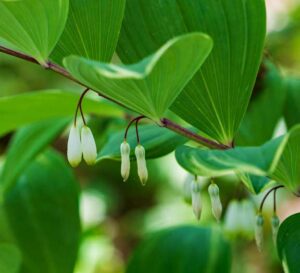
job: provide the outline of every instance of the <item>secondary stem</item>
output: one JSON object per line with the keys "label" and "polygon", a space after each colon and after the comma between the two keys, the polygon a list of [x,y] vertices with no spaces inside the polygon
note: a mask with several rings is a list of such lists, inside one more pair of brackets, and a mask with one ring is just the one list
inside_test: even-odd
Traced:
{"label": "secondary stem", "polygon": [[[223,150],[232,148],[232,147],[222,144],[216,142],[196,134],[165,118],[161,120],[164,127],[171,130],[192,140],[207,147],[214,149],[219,149]],[[67,70],[60,66],[48,60],[46,68],[51,70],[78,84],[92,90],[90,87],[80,82],[71,76]],[[2,46],[0,46],[0,52],[9,55],[19,58],[32,63],[39,64],[35,59],[27,55],[10,49]],[[97,91],[95,91],[98,95],[123,107],[128,108],[127,106]]]}

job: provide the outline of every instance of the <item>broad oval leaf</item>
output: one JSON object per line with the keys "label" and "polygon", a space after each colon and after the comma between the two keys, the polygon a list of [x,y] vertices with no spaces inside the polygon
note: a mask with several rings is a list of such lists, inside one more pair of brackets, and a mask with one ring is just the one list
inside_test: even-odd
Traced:
{"label": "broad oval leaf", "polygon": [[68,13],[69,0],[39,0],[5,1],[1,0],[0,3],[0,37],[7,41],[20,51],[34,58],[43,65],[46,65],[49,55],[54,48],[65,26]]}
{"label": "broad oval leaf", "polygon": [[286,273],[298,273],[300,266],[299,254],[300,250],[300,243],[299,245],[300,237],[300,213],[291,216],[286,219],[281,225],[278,232],[277,239],[277,248],[279,256],[283,264]]}
{"label": "broad oval leaf", "polygon": [[16,133],[10,143],[9,148],[7,152],[6,159],[1,173],[0,180],[0,194],[4,193],[15,184],[16,181],[19,176],[35,157],[60,134],[68,124],[70,120],[65,118],[66,119],[53,119],[32,124],[21,129]]}
{"label": "broad oval leaf", "polygon": [[[263,145],[258,147],[237,147],[233,149],[224,151],[218,150],[203,150],[186,146],[179,147],[176,151],[176,156],[177,160],[182,167],[194,174],[212,177],[225,175],[234,172],[238,174],[242,179],[245,175],[263,176],[267,176],[279,183],[284,185],[293,192],[297,192],[300,188],[300,124],[291,129],[290,132],[283,136],[270,141]],[[260,184],[256,186],[262,189],[267,181],[263,181],[257,179],[252,179]]]}
{"label": "broad oval leaf", "polygon": [[283,114],[286,96],[286,90],[283,77],[278,69],[275,65],[268,61],[264,61],[261,68],[251,99],[247,112],[242,122],[235,140],[235,144],[238,146],[254,146],[261,145],[272,138],[275,129],[279,121]]}
{"label": "broad oval leaf", "polygon": [[[159,127],[155,125],[140,125],[139,128],[139,134],[141,142],[146,151],[146,156],[148,159],[160,157],[170,153],[175,150],[177,146],[184,144],[187,140],[186,138],[175,133],[165,128]],[[98,156],[98,161],[106,159],[121,160],[120,150],[120,146],[124,139],[124,130],[113,134],[103,148],[102,147]],[[131,149],[131,158],[135,160],[134,149],[137,144],[136,137],[136,133],[134,127],[128,130],[127,141],[130,145]]]}
{"label": "broad oval leaf", "polygon": [[140,244],[134,253],[129,263],[126,273],[164,273],[168,272],[185,273],[220,273],[229,273],[231,266],[231,251],[229,243],[223,237],[219,230],[216,229],[202,228],[190,226],[186,226],[168,229],[158,232],[150,236]]}
{"label": "broad oval leaf", "polygon": [[75,56],[71,56],[64,59],[64,64],[73,77],[93,89],[101,92],[110,98],[141,114],[153,119],[158,122],[183,89],[186,84],[200,67],[210,52],[212,47],[212,40],[207,35],[199,33],[193,33],[174,38],[169,41],[156,52],[152,55],[135,64],[127,66],[102,63]]}
{"label": "broad oval leaf", "polygon": [[239,126],[247,107],[261,59],[266,31],[265,0],[239,0],[223,1],[201,0],[167,0],[163,1],[151,0],[127,0],[125,14],[117,51],[122,61],[126,63],[133,63],[154,51],[169,39],[173,37],[184,33],[196,31],[204,32],[211,36],[214,41],[214,49],[200,70],[186,87],[184,92],[177,98],[171,109],[177,114],[188,122],[214,139],[226,144],[231,142]]}
{"label": "broad oval leaf", "polygon": [[6,194],[4,202],[4,206],[10,226],[14,236],[15,241],[22,253],[23,261],[22,272],[27,273],[40,273],[42,268],[42,273],[72,273],[76,259],[80,236],[80,227],[78,203],[78,185],[71,171],[62,157],[52,151],[46,153],[41,155],[29,165],[18,179],[17,184]]}
{"label": "broad oval leaf", "polygon": [[15,245],[3,243],[0,243],[0,272],[3,273],[18,273],[20,269],[22,259],[21,254],[19,250]]}
{"label": "broad oval leaf", "polygon": [[[30,93],[5,97],[0,97],[0,116],[6,117],[1,121],[0,136],[5,134],[22,126],[27,125],[30,123],[37,122],[53,118],[66,117],[73,117],[75,112],[80,95],[78,93],[56,90],[45,90],[41,91],[37,91]],[[87,97],[86,96],[82,104],[85,114],[91,113],[103,117],[122,117],[124,112],[114,105]],[[14,110],[18,108],[18,111]]]}
{"label": "broad oval leaf", "polygon": [[76,55],[99,61],[108,62],[111,60],[116,47],[124,12],[125,4],[125,0],[85,0],[84,2],[81,0],[70,0],[70,6],[68,19],[63,33],[51,57],[53,59],[60,64],[65,56]]}

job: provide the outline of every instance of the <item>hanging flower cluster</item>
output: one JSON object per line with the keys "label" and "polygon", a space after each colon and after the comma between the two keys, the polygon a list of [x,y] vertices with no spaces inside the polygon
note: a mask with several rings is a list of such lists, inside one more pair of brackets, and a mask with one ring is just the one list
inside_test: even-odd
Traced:
{"label": "hanging flower cluster", "polygon": [[126,129],[124,139],[120,147],[121,157],[121,175],[123,179],[123,181],[127,181],[128,178],[130,173],[130,153],[131,155],[130,147],[129,143],[127,141],[127,137],[128,131],[131,125],[135,122],[136,124],[136,129],[137,145],[135,148],[135,154],[137,163],[138,175],[142,185],[146,185],[146,183],[148,179],[148,172],[146,162],[146,155],[144,147],[140,144],[140,140],[138,132],[138,121],[145,117],[143,116],[134,119],[130,122]]}
{"label": "hanging flower cluster", "polygon": [[[97,153],[97,149],[94,137],[90,128],[86,124],[81,105],[82,100],[84,96],[90,89],[86,89],[81,96],[76,110],[75,116],[74,123],[71,128],[69,135],[67,149],[67,155],[69,163],[73,167],[77,167],[80,163],[83,157],[85,161],[88,165],[93,165],[96,163]],[[77,123],[77,116],[80,109],[82,119],[84,125],[80,128]]]}
{"label": "hanging flower cluster", "polygon": [[[200,221],[202,209],[202,202],[201,191],[203,187],[198,177],[196,176],[195,175],[191,181],[187,180],[184,186],[184,191],[185,199],[188,203],[191,199],[192,208],[196,218]],[[220,220],[222,213],[222,206],[219,193],[219,187],[212,181],[208,188],[208,192],[210,197],[212,213],[218,222]],[[191,198],[188,197],[191,196]]]}
{"label": "hanging flower cluster", "polygon": [[262,212],[264,203],[271,192],[275,193],[274,194],[273,205],[273,215],[271,219],[272,236],[273,238],[274,244],[276,245],[277,236],[280,224],[280,221],[277,215],[276,206],[276,195],[277,189],[282,188],[282,186],[277,186],[268,191],[266,195],[264,197],[262,201],[260,206],[259,211],[256,217],[255,230],[255,238],[258,250],[261,251],[263,250],[264,232],[264,223],[265,221]]}

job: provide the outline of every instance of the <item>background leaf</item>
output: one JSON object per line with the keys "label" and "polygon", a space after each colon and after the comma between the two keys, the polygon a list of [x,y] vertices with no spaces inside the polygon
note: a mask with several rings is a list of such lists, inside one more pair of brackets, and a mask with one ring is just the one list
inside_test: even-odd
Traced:
{"label": "background leaf", "polygon": [[[1,121],[0,130],[0,136],[27,124],[52,118],[67,117],[73,117],[76,109],[80,94],[65,91],[55,90],[47,90],[43,91],[38,91],[30,93],[25,93],[25,94],[0,98],[0,115],[7,117]],[[85,96],[83,103],[83,109],[86,114],[90,113],[98,115],[102,117],[122,117],[123,113],[121,109],[118,107],[100,100],[95,100]],[[18,111],[14,110],[18,108]]]}
{"label": "background leaf", "polygon": [[284,112],[285,121],[289,129],[295,125],[300,123],[300,79],[298,78],[294,78],[290,77],[285,80],[285,82],[287,90],[287,95]]}
{"label": "background leaf", "polygon": [[[267,182],[262,180],[255,179],[251,179],[250,175],[261,176],[267,176],[279,183],[282,184],[292,191],[297,192],[300,187],[300,174],[299,170],[300,164],[300,126],[295,126],[286,135],[272,140],[259,147],[237,147],[233,149],[223,151],[219,150],[203,150],[186,146],[179,147],[176,151],[176,157],[179,164],[191,173],[199,175],[211,177],[222,176],[233,172],[239,174],[241,179],[246,176],[245,184],[256,193],[257,188],[263,188]],[[260,185],[249,187],[249,183],[256,181]]]}
{"label": "background leaf", "polygon": [[10,144],[9,149],[7,152],[5,163],[3,167],[0,179],[0,184],[1,194],[9,188],[13,186],[16,181],[18,177],[24,170],[31,161],[50,143],[62,132],[69,122],[69,119],[52,119],[50,120],[41,122],[30,125],[19,130],[14,136]]}
{"label": "background leaf", "polygon": [[286,96],[286,90],[284,82],[279,70],[269,61],[265,61],[261,67],[257,83],[254,89],[249,107],[239,129],[236,139],[236,145],[243,146],[256,146],[261,145],[272,138],[275,129],[279,121],[283,114]]}
{"label": "background leaf", "polygon": [[[139,125],[139,134],[141,143],[144,147],[146,151],[146,156],[148,159],[160,157],[170,153],[174,151],[177,146],[184,144],[187,140],[186,138],[170,131],[165,128],[159,127],[156,125]],[[103,148],[102,147],[98,156],[98,161],[105,159],[121,160],[120,150],[120,146],[123,141],[124,137],[124,130],[120,131],[120,132],[113,134]],[[135,128],[133,127],[129,129],[127,137],[127,141],[130,145],[131,149],[131,155],[132,159],[135,159],[134,150],[137,144]]]}
{"label": "background leaf", "polygon": [[201,228],[188,226],[164,230],[156,233],[144,240],[134,253],[132,258],[129,263],[126,273],[163,273],[167,272],[186,273],[203,273],[208,272],[212,273],[216,272],[229,273],[231,265],[231,253],[230,246],[219,231],[215,229]]}
{"label": "background leaf", "polygon": [[[212,37],[214,44],[212,52],[204,64],[172,106],[173,111],[188,122],[214,139],[226,144],[232,141],[246,110],[261,59],[266,30],[265,0],[237,0],[227,1],[193,0],[189,1],[183,0],[167,0],[163,1],[151,0],[127,0],[125,14],[117,51],[122,61],[126,63],[133,63],[153,52],[169,39],[184,33],[198,31],[206,33]],[[152,18],[164,18],[156,20]]]}
{"label": "background leaf", "polygon": [[28,0],[24,1],[0,1],[0,37],[6,40],[21,51],[33,57],[42,64],[45,65],[49,55],[54,48],[64,28],[67,19],[69,2],[68,0]]}
{"label": "background leaf", "polygon": [[22,272],[27,273],[40,273],[41,271],[45,273],[72,273],[76,259],[80,233],[80,228],[78,206],[78,186],[71,171],[64,161],[63,158],[53,151],[49,151],[41,155],[29,165],[19,177],[17,183],[5,196],[4,207],[17,244],[22,253],[23,259],[23,265]]}
{"label": "background leaf", "polygon": [[18,273],[20,268],[21,262],[21,254],[17,247],[11,244],[8,244],[0,243],[0,272],[3,273]]}
{"label": "background leaf", "polygon": [[287,273],[298,273],[300,266],[299,254],[300,250],[300,243],[299,245],[300,237],[300,213],[291,216],[286,219],[281,225],[278,232],[277,241],[277,248],[279,256]]}
{"label": "background leaf", "polygon": [[67,23],[64,31],[51,57],[53,59],[60,64],[65,57],[73,54],[95,60],[106,62],[110,62],[111,59],[116,47],[124,12],[125,4],[125,0],[84,0],[84,4],[82,0],[70,0],[70,8]]}
{"label": "background leaf", "polygon": [[129,66],[108,64],[92,61],[84,58],[72,56],[64,59],[64,63],[67,69],[76,79],[95,90],[100,91],[110,98],[115,100],[133,110],[148,117],[158,121],[180,93],[186,84],[200,67],[210,52],[212,47],[212,40],[206,35],[199,33],[193,33],[174,38],[169,41],[154,54],[133,65],[127,65]]}

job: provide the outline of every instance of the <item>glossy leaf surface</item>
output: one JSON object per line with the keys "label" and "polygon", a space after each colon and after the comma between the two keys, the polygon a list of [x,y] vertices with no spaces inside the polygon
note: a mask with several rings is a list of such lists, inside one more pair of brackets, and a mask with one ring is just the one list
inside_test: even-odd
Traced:
{"label": "glossy leaf surface", "polygon": [[184,33],[198,31],[206,33],[212,37],[214,44],[212,52],[205,63],[176,100],[172,107],[173,111],[188,122],[214,139],[227,144],[231,142],[237,130],[246,111],[260,62],[265,38],[266,28],[265,0],[229,0],[223,1],[201,0],[167,0],[163,1],[151,0],[128,0],[126,4],[126,10],[117,51],[122,61],[126,63],[133,63],[155,51],[169,39]]}
{"label": "glossy leaf surface", "polygon": [[199,33],[193,33],[177,37],[169,41],[154,54],[132,65],[116,65],[97,62],[80,57],[72,56],[65,58],[64,63],[69,72],[78,80],[93,89],[101,92],[120,103],[133,110],[157,121],[162,118],[164,113],[171,105],[187,83],[200,67],[210,52],[212,47],[212,40],[206,35]]}

